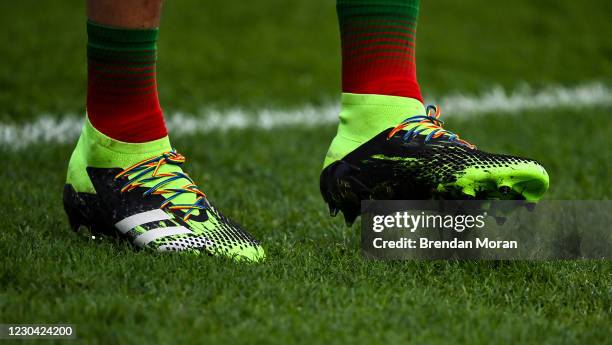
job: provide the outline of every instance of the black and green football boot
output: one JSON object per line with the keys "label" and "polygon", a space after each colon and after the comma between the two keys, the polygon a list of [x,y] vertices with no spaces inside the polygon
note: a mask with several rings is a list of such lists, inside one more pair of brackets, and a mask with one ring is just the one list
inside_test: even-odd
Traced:
{"label": "black and green football boot", "polygon": [[[360,213],[360,200],[426,200],[431,199],[524,200],[531,204],[537,202],[548,189],[549,180],[546,170],[535,160],[508,155],[489,153],[479,150],[473,145],[461,139],[455,134],[442,128],[439,108],[430,105],[426,110],[419,101],[402,97],[375,95],[343,94],[339,128],[328,152],[320,178],[320,190],[333,216],[342,210],[347,223],[351,224]],[[394,119],[396,124],[390,125]]]}
{"label": "black and green football boot", "polygon": [[83,226],[89,229],[93,235],[118,236],[127,240],[137,248],[160,252],[173,251],[229,257],[237,260],[260,261],[265,258],[264,250],[252,236],[226,217],[209,202],[204,194],[181,168],[184,157],[171,148],[168,137],[145,143],[126,143],[117,141],[102,134],[87,121],[70,160],[63,200],[71,227],[76,230]]}

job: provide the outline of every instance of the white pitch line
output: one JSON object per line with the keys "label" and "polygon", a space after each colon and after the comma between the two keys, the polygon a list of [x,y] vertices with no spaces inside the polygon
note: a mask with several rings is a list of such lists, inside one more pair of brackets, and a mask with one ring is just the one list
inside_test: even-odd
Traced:
{"label": "white pitch line", "polygon": [[[602,83],[594,82],[571,87],[555,86],[535,91],[526,85],[509,93],[500,87],[494,87],[478,95],[470,95],[454,94],[439,98],[439,104],[445,117],[466,116],[490,113],[505,113],[510,114],[528,110],[536,110],[556,108],[577,108],[612,105],[612,90]],[[287,110],[275,109],[263,109],[256,111],[248,111],[238,108],[221,111],[208,109],[204,109],[196,114],[178,112],[166,114],[166,122],[170,132],[174,135],[184,135],[233,129],[271,129],[290,126],[311,127],[335,124],[339,107],[336,103],[320,106],[308,105],[300,108]],[[19,150],[35,144],[62,144],[74,142],[79,135],[83,122],[83,117],[76,114],[68,114],[61,116],[41,115],[31,122],[22,124],[0,123],[0,148]]]}

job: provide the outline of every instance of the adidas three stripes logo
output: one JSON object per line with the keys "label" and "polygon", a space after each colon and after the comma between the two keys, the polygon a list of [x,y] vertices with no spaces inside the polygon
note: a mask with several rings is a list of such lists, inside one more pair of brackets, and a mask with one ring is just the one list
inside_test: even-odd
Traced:
{"label": "adidas three stripes logo", "polygon": [[[122,234],[124,234],[138,226],[148,223],[172,219],[170,215],[160,209],[154,209],[156,210],[151,210],[129,216],[116,223],[115,226]],[[134,244],[137,246],[142,248],[152,241],[162,238],[175,235],[184,234],[195,234],[190,230],[183,226],[171,226],[169,227],[162,227],[150,229],[139,235],[134,240]],[[160,246],[159,250],[164,250]]]}

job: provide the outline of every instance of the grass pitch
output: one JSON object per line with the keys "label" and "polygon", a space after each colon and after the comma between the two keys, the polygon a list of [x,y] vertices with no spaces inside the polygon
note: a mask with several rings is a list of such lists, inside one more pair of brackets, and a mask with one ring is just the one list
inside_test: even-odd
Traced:
{"label": "grass pitch", "polygon": [[[62,209],[61,192],[71,145],[36,145],[17,152],[3,148],[5,160],[1,181],[3,206],[0,210],[0,323],[75,323],[78,341],[84,343],[227,343],[464,343],[610,343],[612,267],[608,262],[368,262],[360,257],[358,227],[346,228],[340,218],[330,218],[318,192],[318,175],[334,126],[311,129],[295,127],[271,131],[250,130],[171,138],[175,146],[188,157],[187,170],[217,206],[261,239],[270,259],[262,265],[237,264],[223,259],[139,253],[122,243],[92,244],[70,232]],[[167,2],[160,43],[160,92],[165,109],[191,111],[203,106],[256,108],[265,106],[292,107],[334,99],[338,92],[338,41],[333,1],[258,1],[256,5],[227,6],[225,1],[184,1]],[[524,1],[492,5],[485,1],[449,1],[424,2],[419,30],[419,71],[425,92],[436,95],[458,90],[474,92],[496,83],[510,88],[525,80],[534,85],[571,84],[594,80],[610,83],[612,76],[612,43],[607,37],[612,28],[605,15],[611,9],[607,1],[593,1],[588,6],[572,1]],[[58,8],[56,1],[24,1],[0,4],[0,16],[8,34],[0,38],[0,121],[23,124],[44,113],[60,114],[82,112],[85,89],[85,42],[82,0]],[[514,115],[494,114],[448,121],[448,127],[485,150],[505,152],[537,158],[548,170],[552,181],[548,199],[609,199],[611,187],[611,107],[579,110],[558,109]]]}

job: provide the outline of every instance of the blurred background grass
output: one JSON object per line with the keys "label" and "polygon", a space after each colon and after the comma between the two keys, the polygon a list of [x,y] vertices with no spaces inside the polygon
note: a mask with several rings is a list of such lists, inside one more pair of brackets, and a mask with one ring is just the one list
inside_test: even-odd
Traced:
{"label": "blurred background grass", "polygon": [[[251,4],[212,0],[174,0],[165,2],[159,46],[159,76],[161,101],[166,110],[194,111],[204,106],[227,107],[239,105],[246,108],[283,107],[334,100],[339,92],[339,37],[335,15],[335,2],[331,0],[261,0]],[[418,72],[425,95],[439,95],[457,91],[471,93],[499,84],[512,89],[523,81],[537,87],[553,83],[570,85],[594,80],[608,83],[612,78],[612,22],[608,19],[612,10],[612,1],[594,0],[588,2],[543,0],[535,1],[438,0],[422,2],[418,34]],[[86,69],[84,0],[53,1],[22,0],[17,2],[6,1],[0,2],[0,20],[3,24],[0,51],[0,121],[20,121],[44,113],[61,114],[84,111]]]}
{"label": "blurred background grass", "polygon": [[[611,265],[606,261],[521,262],[375,262],[360,258],[358,227],[346,228],[340,218],[330,218],[317,188],[323,155],[336,128],[332,125],[313,129],[294,127],[271,131],[249,130],[172,137],[173,144],[188,157],[187,171],[223,212],[239,222],[262,241],[270,259],[264,265],[241,265],[212,258],[151,255],[114,243],[94,245],[78,238],[69,230],[61,204],[61,192],[72,144],[36,144],[20,151],[6,150],[0,185],[5,206],[0,209],[0,322],[74,322],[80,343],[214,343],[438,343],[566,343],[589,344],[610,343]],[[159,71],[161,101],[166,110],[195,111],[203,107],[291,107],[335,101],[339,93],[339,45],[333,0],[262,0],[238,3],[216,0],[168,0],[162,20]],[[524,82],[540,88],[554,84],[574,85],[594,81],[612,83],[612,2],[600,0],[581,2],[571,0],[545,1],[428,0],[422,3],[417,52],[420,80],[426,95],[442,95],[454,92],[476,93],[498,84],[510,90]],[[86,73],[84,0],[23,0],[0,2],[0,122],[27,122],[41,115],[83,114]],[[449,119],[447,126],[483,149],[538,158],[552,178],[548,199],[609,199],[612,188],[610,155],[612,124],[609,105],[582,109],[552,109]]]}

